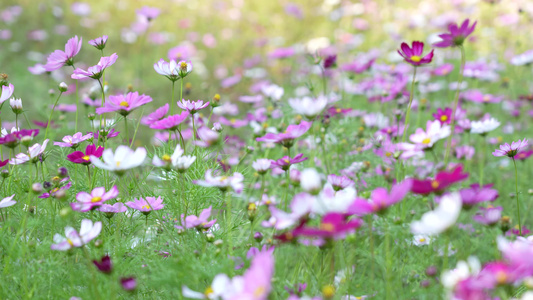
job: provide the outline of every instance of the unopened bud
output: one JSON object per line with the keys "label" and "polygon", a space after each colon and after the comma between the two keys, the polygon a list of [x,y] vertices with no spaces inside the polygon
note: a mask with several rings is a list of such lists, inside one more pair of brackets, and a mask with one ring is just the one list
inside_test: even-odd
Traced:
{"label": "unopened bud", "polygon": [[67,91],[68,90],[68,86],[65,82],[61,82],[58,87],[59,91],[62,93]]}

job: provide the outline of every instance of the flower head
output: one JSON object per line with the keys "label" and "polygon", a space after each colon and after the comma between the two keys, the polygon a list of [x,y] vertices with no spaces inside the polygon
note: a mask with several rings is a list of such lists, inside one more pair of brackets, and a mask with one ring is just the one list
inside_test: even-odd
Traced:
{"label": "flower head", "polygon": [[78,54],[81,49],[82,43],[82,38],[74,37],[69,39],[65,46],[65,51],[60,50],[56,50],[48,56],[46,65],[44,67],[46,71],[50,72],[58,69],[65,65],[73,65],[73,58]]}
{"label": "flower head", "polygon": [[310,97],[296,98],[292,98],[288,100],[289,104],[296,114],[299,114],[306,117],[307,119],[311,120],[317,117],[324,110],[328,103],[328,98],[321,95],[315,99]]}
{"label": "flower head", "polygon": [[198,111],[208,106],[210,102],[206,102],[205,104],[203,100],[192,101],[183,99],[181,101],[177,102],[178,107],[189,112],[192,116],[193,115]]}
{"label": "flower head", "polygon": [[175,60],[171,59],[168,63],[164,59],[160,59],[157,63],[154,64],[154,68],[157,73],[166,77],[170,80],[172,81],[176,81],[180,79],[180,70],[178,64]]}
{"label": "flower head", "polygon": [[160,210],[164,208],[163,200],[160,196],[156,198],[154,197],[148,197],[144,198],[140,197],[139,199],[135,198],[134,201],[126,202],[125,204],[129,207],[136,210],[140,211],[145,214],[149,214],[152,210]]}
{"label": "flower head", "polygon": [[96,109],[96,113],[99,114],[110,112],[117,112],[122,115],[126,116],[130,113],[137,108],[146,104],[153,101],[151,97],[143,94],[141,95],[137,92],[131,92],[126,95],[121,95],[113,96],[113,95],[109,97],[108,101],[105,102],[104,106]]}
{"label": "flower head", "polygon": [[103,35],[103,36],[89,41],[88,43],[93,46],[97,49],[99,50],[103,50],[105,48],[108,38],[108,36],[107,35]]}
{"label": "flower head", "polygon": [[292,231],[292,235],[296,237],[298,236],[315,237],[329,239],[339,239],[345,237],[349,233],[360,227],[364,223],[359,219],[352,219],[348,220],[344,214],[331,212],[323,216],[320,224],[318,228],[312,227],[302,226],[297,228]]}
{"label": "flower head", "polygon": [[85,152],[80,151],[76,151],[68,155],[67,156],[67,160],[68,160],[74,163],[87,165],[91,164],[90,157],[93,156],[97,158],[101,157],[104,150],[104,148],[98,145],[98,149],[95,145],[91,144],[90,144],[86,146]]}
{"label": "flower head", "polygon": [[526,139],[522,139],[524,140],[519,140],[515,142],[514,142],[510,145],[507,143],[503,144],[505,145],[500,145],[500,149],[496,149],[492,154],[497,157],[506,156],[511,157],[509,158],[514,158],[521,150],[522,149],[528,145],[528,140]]}
{"label": "flower head", "polygon": [[408,63],[414,66],[419,66],[423,64],[428,64],[432,61],[434,49],[430,53],[423,57],[422,56],[424,48],[424,42],[414,41],[413,40],[411,48],[407,43],[401,43],[401,50],[398,50],[398,52],[404,59]]}
{"label": "flower head", "polygon": [[451,134],[450,126],[442,124],[440,120],[433,120],[435,121],[428,120],[425,131],[419,127],[414,134],[410,135],[410,140],[418,146],[420,146],[425,149],[428,148],[432,148],[436,142],[447,137]]}
{"label": "flower head", "polygon": [[304,134],[311,128],[312,123],[310,122],[303,121],[298,125],[289,125],[285,131],[285,132],[277,134],[273,133],[268,133],[264,136],[256,139],[256,141],[274,143],[278,143],[288,148],[292,147],[295,139],[302,136]]}
{"label": "flower head", "polygon": [[157,109],[153,112],[145,117],[141,118],[141,123],[148,126],[164,118],[167,113],[169,110],[169,105],[167,102],[165,105]]}
{"label": "flower head", "polygon": [[0,208],[3,208],[12,206],[16,204],[17,202],[13,200],[15,194],[14,194],[10,196],[2,199],[0,202]]}
{"label": "flower head", "polygon": [[420,194],[428,194],[433,192],[438,194],[443,192],[447,188],[453,184],[460,181],[464,180],[468,177],[468,173],[462,173],[463,167],[460,165],[454,169],[450,172],[444,171],[440,172],[436,175],[434,179],[429,179],[423,180],[413,179],[413,184],[411,190],[413,193]]}
{"label": "flower head", "polygon": [[119,175],[122,175],[126,170],[134,168],[140,166],[144,162],[147,153],[145,149],[141,147],[138,148],[134,151],[127,146],[121,145],[117,147],[115,154],[111,149],[106,149],[103,153],[102,157],[103,159],[103,163],[99,158],[95,156],[90,156],[90,160],[93,165],[99,168],[106,170],[113,171]]}
{"label": "flower head", "polygon": [[24,153],[20,153],[15,156],[15,158],[10,159],[9,162],[10,164],[15,165],[22,164],[26,162],[31,161],[32,163],[36,163],[39,159],[39,157],[43,154],[49,140],[50,139],[46,139],[43,143],[42,145],[38,144],[38,143],[28,148],[28,154]]}
{"label": "flower head", "polygon": [[0,99],[0,104],[1,104],[7,100],[12,96],[14,92],[14,88],[13,84],[9,83],[8,85],[3,85],[1,90]]}
{"label": "flower head", "polygon": [[222,191],[226,191],[230,188],[234,190],[237,194],[241,193],[244,187],[243,180],[244,178],[242,174],[237,172],[230,176],[213,176],[213,169],[208,169],[205,174],[205,180],[196,180],[192,183],[202,186],[207,187],[216,187]]}
{"label": "flower head", "polygon": [[178,129],[178,127],[182,122],[186,120],[189,115],[190,115],[188,111],[184,111],[179,114],[169,116],[158,121],[153,122],[150,126],[150,128],[154,129],[165,130],[169,130],[173,131]]}
{"label": "flower head", "polygon": [[118,58],[118,54],[114,53],[110,56],[106,57],[101,57],[97,65],[89,67],[87,70],[79,69],[81,68],[76,68],[71,76],[72,79],[83,79],[88,78],[99,79],[102,77],[104,70],[114,64]]}
{"label": "flower head", "polygon": [[473,133],[478,134],[485,135],[489,132],[494,130],[500,126],[500,122],[493,118],[490,118],[479,121],[472,121],[471,124],[470,132]]}
{"label": "flower head", "polygon": [[448,28],[448,32],[438,36],[443,40],[434,44],[435,47],[444,48],[454,46],[461,46],[469,35],[474,31],[476,26],[477,22],[475,22],[469,27],[469,21],[471,20],[467,19],[461,24],[460,28],[457,24],[450,24]]}
{"label": "flower head", "polygon": [[63,142],[54,142],[54,145],[62,147],[66,147],[75,148],[82,142],[93,138],[93,133],[89,132],[88,134],[84,135],[80,132],[78,132],[71,136],[68,135],[62,138]]}
{"label": "flower head", "polygon": [[389,194],[386,188],[377,188],[372,191],[370,201],[364,200],[366,199],[357,198],[351,206],[350,205],[349,212],[357,215],[367,215],[365,214],[380,212],[386,210],[390,206],[397,203],[403,199],[407,194],[410,190],[412,185],[412,180],[408,179],[402,182],[402,183],[394,185],[391,189]]}
{"label": "flower head", "polygon": [[75,228],[69,227],[65,227],[65,237],[58,234],[55,234],[53,239],[55,243],[50,246],[52,250],[66,251],[74,247],[81,247],[87,244],[92,240],[97,237],[100,233],[102,228],[102,222],[95,222],[93,225],[93,221],[87,219],[83,219],[81,223],[81,227],[79,232],[74,229]]}
{"label": "flower head", "polygon": [[93,260],[93,264],[97,267],[97,269],[103,273],[108,274],[110,274],[112,271],[113,270],[111,258],[107,255],[105,255],[99,260]]}
{"label": "flower head", "polygon": [[454,224],[459,216],[462,205],[461,197],[459,193],[454,193],[443,196],[441,199],[439,205],[435,210],[425,213],[422,217],[420,221],[415,221],[411,223],[411,232],[415,234],[435,235],[443,232]]}
{"label": "flower head", "polygon": [[271,166],[274,167],[278,167],[285,171],[289,169],[291,165],[302,162],[308,159],[307,157],[303,158],[303,153],[301,153],[296,155],[296,156],[292,158],[288,156],[285,156],[275,161],[272,161]]}
{"label": "flower head", "polygon": [[112,199],[117,197],[119,193],[117,186],[113,186],[108,192],[105,191],[105,187],[98,187],[92,190],[91,193],[83,192],[79,192],[76,196],[76,200],[79,201],[70,204],[72,209],[76,211],[85,212],[92,210],[101,206],[104,202]]}
{"label": "flower head", "polygon": [[203,210],[198,217],[194,215],[188,216],[185,219],[184,227],[188,229],[191,228],[207,229],[214,225],[216,223],[216,219],[209,221],[208,220],[211,216],[211,212],[212,208],[211,206],[208,208]]}

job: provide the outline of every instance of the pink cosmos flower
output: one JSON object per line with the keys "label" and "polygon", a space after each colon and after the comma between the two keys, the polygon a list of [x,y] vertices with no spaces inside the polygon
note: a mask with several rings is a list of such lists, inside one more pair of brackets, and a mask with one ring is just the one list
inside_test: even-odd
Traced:
{"label": "pink cosmos flower", "polygon": [[447,188],[453,184],[464,180],[468,177],[468,173],[462,173],[463,169],[462,164],[454,168],[451,172],[443,171],[438,173],[434,179],[429,179],[423,180],[413,179],[413,184],[411,190],[413,193],[420,194],[424,194],[435,193],[440,194]]}
{"label": "pink cosmos flower", "polygon": [[20,153],[15,156],[15,158],[10,159],[9,162],[10,164],[15,165],[22,164],[26,162],[31,161],[32,163],[36,163],[45,150],[49,139],[46,139],[43,143],[42,145],[41,145],[37,143],[32,146],[28,148],[28,154],[24,153]]}
{"label": "pink cosmos flower", "polygon": [[184,111],[179,114],[169,116],[158,121],[153,122],[150,126],[150,128],[154,129],[163,130],[173,130],[171,131],[177,130],[179,125],[184,121],[186,120],[189,115],[190,115],[188,111]]}
{"label": "pink cosmos flower", "polygon": [[72,186],[72,182],[67,180],[69,180],[69,177],[66,177],[57,184],[57,186],[53,188],[48,192],[46,192],[39,196],[38,198],[42,199],[46,199],[52,197],[53,197],[60,191],[64,191],[69,190]]}
{"label": "pink cosmos flower", "polygon": [[210,129],[206,126],[202,126],[197,130],[197,134],[199,138],[199,141],[196,141],[195,144],[196,145],[200,147],[209,147],[214,145],[218,143],[219,139],[219,133]]}
{"label": "pink cosmos flower", "polygon": [[115,184],[110,191],[106,192],[104,187],[98,187],[92,190],[90,194],[86,192],[79,192],[76,196],[76,200],[79,202],[71,203],[70,205],[73,210],[82,212],[86,212],[92,210],[101,206],[104,202],[117,197],[120,192]]}
{"label": "pink cosmos flower", "polygon": [[93,138],[93,133],[89,132],[88,134],[84,135],[80,132],[78,132],[71,136],[68,135],[62,138],[63,142],[54,142],[54,145],[62,147],[69,147],[74,149],[78,147],[78,145],[84,141],[88,140]]}
{"label": "pink cosmos flower", "polygon": [[193,115],[198,111],[206,107],[211,103],[209,102],[204,103],[203,100],[192,101],[183,99],[182,100],[177,102],[178,107],[189,112],[192,116]]}
{"label": "pink cosmos flower", "polygon": [[4,167],[5,166],[9,163],[9,159],[7,159],[3,161],[0,160],[0,168]]}
{"label": "pink cosmos flower", "polygon": [[97,65],[88,68],[87,71],[79,68],[75,69],[71,77],[73,79],[78,79],[76,80],[88,78],[99,79],[102,77],[104,70],[114,64],[118,58],[118,54],[114,53],[108,57],[101,57]]}
{"label": "pink cosmos flower", "polygon": [[170,80],[174,82],[180,79],[180,71],[178,63],[174,60],[172,59],[168,62],[167,63],[164,59],[160,59],[157,63],[154,64],[154,68],[157,73],[166,77]]}
{"label": "pink cosmos flower", "polygon": [[477,23],[477,21],[475,22],[469,27],[470,20],[466,19],[459,28],[457,24],[450,24],[448,28],[449,32],[448,33],[440,34],[439,36],[443,40],[434,44],[435,47],[444,48],[454,46],[461,46],[464,42],[467,37],[474,31]]}
{"label": "pink cosmos flower", "polygon": [[7,100],[12,96],[14,92],[14,88],[13,84],[9,83],[8,85],[3,85],[2,88],[0,96],[0,104],[1,104]]}
{"label": "pink cosmos flower", "polygon": [[470,207],[479,203],[487,201],[494,201],[499,195],[497,190],[492,188],[493,184],[488,184],[481,187],[477,184],[472,184],[469,188],[463,189],[459,191],[462,199],[463,206]]}
{"label": "pink cosmos flower", "polygon": [[43,67],[49,72],[59,69],[63,66],[66,65],[70,66],[73,65],[73,58],[78,54],[81,49],[82,43],[82,38],[74,37],[69,39],[65,46],[65,51],[60,50],[56,50],[48,56],[46,65]]}
{"label": "pink cosmos flower", "polygon": [[208,187],[216,187],[220,190],[224,192],[230,188],[234,190],[237,194],[241,193],[244,187],[243,180],[244,178],[242,174],[237,172],[230,176],[213,176],[213,169],[208,169],[205,174],[205,180],[194,180],[193,183],[201,186]]}
{"label": "pink cosmos flower", "polygon": [[81,227],[79,233],[75,229],[71,227],[65,227],[65,237],[58,234],[54,234],[54,244],[51,245],[51,249],[54,250],[64,251],[72,249],[74,247],[81,247],[87,244],[92,240],[97,237],[100,233],[102,228],[102,222],[95,222],[93,225],[93,221],[87,219],[83,219],[81,223]]}
{"label": "pink cosmos flower", "polygon": [[194,215],[187,216],[185,219],[185,223],[184,224],[185,228],[190,229],[190,228],[207,229],[214,225],[215,224],[217,220],[216,219],[209,221],[207,220],[210,218],[211,214],[212,206],[209,206],[209,208],[203,210],[198,217]]}
{"label": "pink cosmos flower", "polygon": [[350,63],[342,65],[340,68],[342,71],[351,72],[356,74],[360,74],[369,69],[374,64],[375,60],[376,59],[371,59],[364,63],[358,60],[356,60]]}
{"label": "pink cosmos flower", "polygon": [[233,128],[238,128],[249,125],[248,124],[248,121],[244,120],[238,120],[240,119],[233,118],[229,120],[222,116],[219,118],[219,122],[224,125],[229,126]]}
{"label": "pink cosmos flower", "polygon": [[97,149],[95,145],[92,144],[88,144],[85,150],[85,153],[81,151],[76,151],[68,155],[67,156],[67,160],[77,164],[82,164],[87,165],[91,164],[90,157],[92,156],[96,156],[94,157],[99,158],[101,157],[104,150],[104,148],[100,146],[99,145]]}
{"label": "pink cosmos flower", "polygon": [[141,119],[141,124],[149,126],[150,125],[164,118],[167,113],[169,110],[169,105],[167,102],[165,105],[157,109],[153,112],[146,116]]}
{"label": "pink cosmos flower", "polygon": [[10,196],[2,199],[0,202],[0,208],[3,208],[12,206],[16,204],[18,202],[12,200],[14,199],[15,194],[14,194]]}
{"label": "pink cosmos flower", "polygon": [[280,168],[285,171],[289,169],[291,165],[305,161],[308,159],[307,157],[303,158],[303,153],[301,153],[292,158],[288,157],[290,156],[285,156],[275,161],[272,161],[271,166],[271,168],[277,167]]}
{"label": "pink cosmos flower", "polygon": [[475,153],[475,148],[471,146],[465,145],[461,146],[455,147],[455,150],[457,159],[461,159],[470,160],[473,156]]}
{"label": "pink cosmos flower", "polygon": [[423,64],[428,64],[432,61],[434,49],[430,53],[423,57],[422,56],[424,48],[424,43],[417,41],[412,42],[412,47],[409,47],[407,43],[401,43],[401,52],[399,49],[398,52],[404,59],[408,63],[414,66],[419,66]]}
{"label": "pink cosmos flower", "polygon": [[432,114],[436,121],[437,119],[442,125],[445,124],[450,124],[451,122],[451,116],[453,112],[451,108],[446,108],[443,110],[440,108],[438,108],[436,113]]}
{"label": "pink cosmos flower", "polygon": [[533,150],[523,150],[525,151],[520,151],[514,158],[517,160],[522,160],[522,161],[528,158],[532,155],[533,155]]}
{"label": "pink cosmos flower", "polygon": [[152,102],[152,97],[143,94],[141,95],[137,92],[129,92],[126,96],[122,95],[113,96],[113,95],[109,97],[108,101],[105,102],[104,106],[96,109],[96,113],[99,114],[110,112],[117,112],[122,115],[126,116],[130,113],[137,108],[150,102]]}
{"label": "pink cosmos flower", "polygon": [[108,214],[122,213],[127,211],[127,207],[122,203],[118,202],[112,205],[106,204],[102,204],[97,210],[105,213]]}
{"label": "pink cosmos flower", "polygon": [[528,145],[528,140],[526,139],[522,139],[524,140],[519,140],[515,142],[514,142],[510,145],[507,143],[503,144],[505,145],[500,145],[500,149],[496,149],[492,154],[497,157],[507,156],[511,158],[514,158],[518,153],[519,152]]}
{"label": "pink cosmos flower", "polygon": [[498,103],[502,101],[503,97],[490,94],[483,94],[481,91],[477,90],[469,90],[462,93],[461,94],[461,98],[462,98],[469,101],[480,103]]}
{"label": "pink cosmos flower", "polygon": [[493,225],[499,222],[502,216],[502,213],[503,209],[501,206],[495,207],[491,205],[490,205],[486,207],[481,207],[479,208],[479,212],[475,215],[473,216],[473,220],[479,223],[486,225]]}
{"label": "pink cosmos flower", "polygon": [[361,216],[373,213],[379,213],[384,211],[390,206],[397,203],[403,199],[411,189],[412,185],[412,179],[407,179],[402,182],[398,184],[393,185],[389,194],[386,188],[379,187],[372,191],[370,201],[365,199],[357,198],[354,202],[349,209],[349,213]]}
{"label": "pink cosmos flower", "polygon": [[153,210],[160,210],[164,208],[163,200],[160,196],[156,198],[154,197],[146,197],[146,199],[145,199],[141,197],[139,199],[135,198],[134,197],[134,201],[126,202],[125,205],[131,208],[139,211],[146,215],[150,213]]}
{"label": "pink cosmos flower", "polygon": [[334,174],[330,174],[327,178],[327,182],[332,185],[333,189],[336,191],[342,190],[344,189],[355,185],[354,181],[349,178],[346,176],[339,176]]}
{"label": "pink cosmos flower", "polygon": [[93,46],[97,49],[99,50],[103,50],[105,48],[108,38],[108,36],[107,35],[103,35],[103,36],[89,41],[88,43]]}
{"label": "pink cosmos flower", "polygon": [[358,228],[364,223],[359,219],[353,219],[347,220],[344,214],[338,213],[329,213],[324,215],[318,228],[312,227],[302,226],[297,228],[292,231],[292,235],[295,237],[302,236],[311,237],[315,237],[327,239],[339,239],[344,238],[347,234],[356,231],[354,230]]}
{"label": "pink cosmos flower", "polygon": [[281,59],[290,57],[294,55],[295,54],[295,50],[293,48],[289,47],[287,48],[280,48],[276,49],[268,54],[269,57],[272,58]]}
{"label": "pink cosmos flower", "polygon": [[312,122],[303,121],[298,125],[289,125],[284,133],[275,134],[273,133],[268,133],[264,136],[256,139],[256,141],[274,143],[278,143],[282,145],[287,148],[292,147],[295,139],[300,137],[308,131],[312,125]]}
{"label": "pink cosmos flower", "polygon": [[158,17],[161,12],[162,11],[158,8],[146,6],[144,6],[140,9],[136,10],[136,14],[139,16],[146,18],[147,21],[150,21]]}
{"label": "pink cosmos flower", "polygon": [[451,73],[452,70],[453,72],[454,66],[454,65],[449,63],[445,63],[445,64],[439,66],[434,69],[432,73],[437,76],[445,76]]}

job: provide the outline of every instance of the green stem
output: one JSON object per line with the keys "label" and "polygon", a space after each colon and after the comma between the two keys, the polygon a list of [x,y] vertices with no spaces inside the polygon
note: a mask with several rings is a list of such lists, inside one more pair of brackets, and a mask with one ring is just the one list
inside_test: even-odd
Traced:
{"label": "green stem", "polygon": [[521,237],[522,233],[521,226],[520,207],[519,197],[518,186],[518,176],[516,162],[513,156],[513,161],[515,169],[515,174],[516,192],[517,211],[518,222],[519,228],[519,234]]}
{"label": "green stem", "polygon": [[404,129],[402,138],[402,142],[405,142],[406,134],[408,130],[410,113],[413,99],[414,95],[415,80],[417,72],[417,68],[415,65],[412,80],[410,93],[409,102],[406,114]]}
{"label": "green stem", "polygon": [[[44,140],[46,140],[48,133],[48,132],[50,125],[52,116],[56,106],[63,92],[60,92],[55,102],[51,112],[49,116],[49,117],[46,129]],[[77,128],[76,131],[77,133]]]}
{"label": "green stem", "polygon": [[465,65],[465,53],[464,48],[463,46],[459,46],[459,47],[461,51],[461,67],[458,84],[457,88],[454,102],[454,106],[451,118],[451,132],[448,138],[447,143],[444,161],[445,166],[447,166],[451,149],[451,143],[452,137],[454,133],[456,124],[455,120],[456,110],[457,110],[460,91],[461,86],[463,81],[463,77]]}
{"label": "green stem", "polygon": [[128,126],[127,122],[127,118],[128,117],[124,116],[124,120],[125,132],[126,144],[128,145],[130,141],[129,140]]}
{"label": "green stem", "polygon": [[480,153],[479,170],[480,173],[479,178],[479,182],[480,188],[483,184],[484,170],[484,161],[485,143],[486,143],[484,135],[480,136],[482,137],[480,149]]}

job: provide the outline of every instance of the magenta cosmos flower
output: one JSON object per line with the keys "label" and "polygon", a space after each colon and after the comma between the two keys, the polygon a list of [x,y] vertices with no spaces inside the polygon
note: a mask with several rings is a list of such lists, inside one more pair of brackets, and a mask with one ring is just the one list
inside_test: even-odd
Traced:
{"label": "magenta cosmos flower", "polygon": [[272,133],[268,133],[264,136],[256,139],[256,141],[264,142],[277,143],[282,145],[287,148],[291,148],[296,138],[300,137],[308,131],[313,124],[310,122],[303,121],[298,125],[289,125],[285,131],[286,132],[276,134]]}
{"label": "magenta cosmos flower", "polygon": [[80,143],[89,139],[93,138],[93,134],[94,133],[90,132],[84,136],[81,132],[77,132],[79,133],[76,133],[72,136],[66,136],[62,138],[63,142],[54,142],[55,147],[56,146],[63,147],[77,148]]}
{"label": "magenta cosmos flower", "polygon": [[87,165],[91,164],[90,157],[93,156],[99,158],[101,157],[104,150],[104,148],[100,146],[97,148],[95,145],[91,144],[86,146],[85,153],[81,151],[76,151],[68,155],[67,156],[67,160],[77,164],[82,164]]}
{"label": "magenta cosmos flower", "polygon": [[99,50],[103,50],[105,48],[108,38],[108,36],[107,35],[103,35],[103,36],[89,41],[88,43],[93,46],[97,49]]}
{"label": "magenta cosmos flower", "polygon": [[354,202],[349,208],[349,212],[360,216],[365,215],[372,213],[376,213],[383,212],[390,206],[397,203],[403,199],[407,193],[411,190],[412,184],[412,180],[408,179],[401,183],[394,185],[391,189],[389,194],[386,188],[381,187],[376,189],[372,191],[370,201],[365,199],[357,198]]}
{"label": "magenta cosmos flower", "polygon": [[60,50],[56,50],[48,56],[46,65],[44,67],[46,71],[50,72],[59,69],[63,66],[66,65],[70,66],[73,65],[73,58],[78,54],[81,49],[82,43],[82,38],[74,37],[69,39],[65,46],[65,51]]}
{"label": "magenta cosmos flower", "polygon": [[169,110],[169,105],[167,102],[164,106],[160,107],[153,112],[146,116],[141,119],[141,124],[149,126],[150,125],[164,118],[167,113]]}
{"label": "magenta cosmos flower", "polygon": [[106,192],[104,187],[98,187],[92,190],[90,194],[86,192],[79,192],[76,196],[76,200],[79,202],[71,203],[70,205],[73,210],[82,212],[86,212],[94,209],[102,205],[104,202],[117,197],[119,193],[117,186],[113,186],[110,191]]}
{"label": "magenta cosmos flower", "polygon": [[65,227],[65,237],[58,234],[55,234],[53,239],[55,243],[51,245],[51,249],[54,250],[65,251],[75,247],[81,247],[87,244],[92,240],[97,237],[100,233],[102,228],[102,222],[97,222],[93,223],[92,221],[87,219],[83,219],[81,223],[81,227],[79,232],[74,229],[75,228],[69,227]]}
{"label": "magenta cosmos flower", "polygon": [[329,213],[323,217],[320,224],[318,228],[303,226],[297,228],[293,230],[292,235],[295,237],[301,236],[310,237],[315,237],[327,239],[338,239],[343,238],[349,233],[353,232],[355,229],[360,227],[363,223],[360,219],[353,219],[347,220],[344,214],[338,213]]}
{"label": "magenta cosmos flower", "polygon": [[401,43],[401,51],[398,49],[398,53],[403,57],[405,61],[414,66],[419,66],[423,64],[428,64],[432,61],[434,49],[430,53],[423,57],[422,56],[424,48],[424,43],[419,41],[412,41],[412,48],[406,43]]}
{"label": "magenta cosmos flower", "polygon": [[207,220],[209,219],[211,215],[212,208],[211,206],[208,208],[203,210],[198,217],[194,215],[186,216],[184,224],[185,228],[190,229],[190,228],[207,229],[209,228],[216,223],[216,219],[209,221]]}
{"label": "magenta cosmos flower", "polygon": [[126,205],[127,206],[131,208],[139,211],[146,215],[147,215],[153,210],[160,210],[164,208],[163,200],[160,196],[156,198],[154,197],[146,197],[146,199],[145,199],[141,197],[139,199],[135,198],[134,201],[127,202]]}
{"label": "magenta cosmos flower", "polygon": [[303,153],[301,153],[292,158],[288,157],[290,156],[285,156],[275,161],[272,161],[271,166],[272,168],[277,167],[278,167],[285,171],[289,169],[291,165],[305,161],[308,159],[307,157],[303,158]]}
{"label": "magenta cosmos flower", "polygon": [[184,111],[180,114],[172,115],[162,119],[158,121],[153,122],[150,126],[150,128],[154,129],[165,130],[173,130],[171,131],[177,130],[179,125],[190,115],[188,111]]}
{"label": "magenta cosmos flower", "polygon": [[130,113],[137,108],[150,102],[152,102],[152,97],[143,94],[141,95],[137,92],[131,92],[124,96],[125,95],[110,96],[108,101],[104,105],[104,106],[96,109],[96,113],[99,114],[110,112],[117,112],[122,115],[126,116]]}
{"label": "magenta cosmos flower", "polygon": [[505,145],[500,145],[500,149],[496,149],[492,154],[497,157],[506,156],[512,158],[520,152],[520,150],[528,145],[528,140],[526,139],[522,139],[524,140],[519,140],[515,142],[514,142],[510,145],[507,143],[503,144]]}
{"label": "magenta cosmos flower", "polygon": [[446,108],[443,110],[440,108],[438,108],[436,113],[433,114],[433,117],[441,123],[441,125],[448,124],[452,123],[451,122],[451,117],[453,112],[451,108]]}
{"label": "magenta cosmos flower", "polygon": [[459,164],[453,171],[449,172],[444,171],[437,174],[434,179],[429,179],[423,180],[413,179],[413,184],[411,190],[413,193],[420,194],[424,194],[435,193],[440,194],[447,188],[453,184],[459,182],[469,177],[468,173],[463,173],[463,167]]}
{"label": "magenta cosmos flower", "polygon": [[198,111],[206,107],[211,103],[209,102],[204,103],[203,100],[192,101],[183,99],[181,101],[177,102],[178,107],[189,112],[192,116],[193,115]]}
{"label": "magenta cosmos flower", "polygon": [[97,65],[88,68],[87,71],[79,68],[76,68],[71,76],[72,79],[83,79],[88,78],[99,79],[102,77],[104,70],[114,64],[118,58],[118,54],[114,53],[108,57],[101,57]]}
{"label": "magenta cosmos flower", "polygon": [[434,44],[435,47],[444,48],[454,46],[461,46],[469,35],[474,31],[477,23],[477,21],[475,22],[469,27],[470,20],[466,19],[459,28],[457,24],[450,24],[448,28],[449,31],[446,33],[438,35],[443,40]]}
{"label": "magenta cosmos flower", "polygon": [[499,194],[497,190],[492,188],[493,184],[488,184],[481,187],[479,184],[472,184],[469,188],[463,189],[459,191],[462,199],[463,206],[470,207],[482,202],[490,201],[494,201],[498,198]]}
{"label": "magenta cosmos flower", "polygon": [[481,224],[488,225],[493,225],[499,222],[500,221],[503,209],[501,206],[495,207],[491,205],[490,205],[486,207],[481,207],[479,208],[479,212],[475,215],[473,216],[473,220]]}

